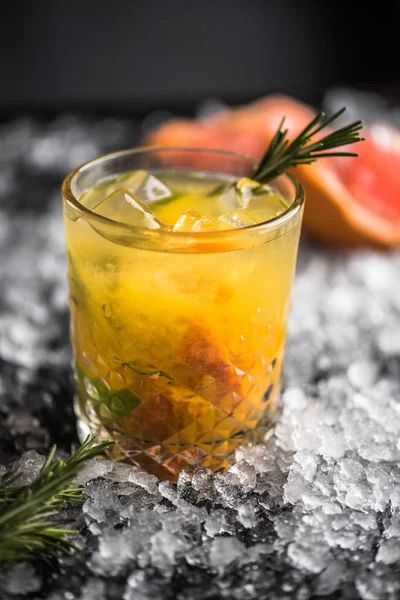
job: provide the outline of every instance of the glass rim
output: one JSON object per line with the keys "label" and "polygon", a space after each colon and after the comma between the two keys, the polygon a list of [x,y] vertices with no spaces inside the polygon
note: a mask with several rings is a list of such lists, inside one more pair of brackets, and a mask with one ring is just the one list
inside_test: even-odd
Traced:
{"label": "glass rim", "polygon": [[170,239],[178,240],[182,242],[197,240],[207,241],[215,239],[222,240],[228,238],[232,240],[250,233],[262,234],[273,231],[293,219],[301,208],[305,200],[304,188],[296,178],[287,172],[275,178],[285,177],[294,187],[294,200],[284,212],[277,216],[262,222],[235,229],[207,232],[175,232],[170,230],[156,229],[150,229],[129,224],[114,220],[99,214],[84,206],[72,192],[72,185],[76,176],[105,160],[117,159],[121,156],[161,152],[169,152],[208,153],[246,161],[253,165],[257,165],[260,160],[247,154],[212,148],[183,146],[141,146],[134,148],[129,148],[101,155],[85,162],[78,166],[65,177],[62,184],[62,194],[65,201],[86,218],[105,226],[113,227],[140,237],[145,236],[161,242]]}

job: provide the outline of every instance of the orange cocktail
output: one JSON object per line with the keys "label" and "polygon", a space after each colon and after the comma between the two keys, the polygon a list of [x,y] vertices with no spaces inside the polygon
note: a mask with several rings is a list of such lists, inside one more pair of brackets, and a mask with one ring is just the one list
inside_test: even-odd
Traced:
{"label": "orange cocktail", "polygon": [[83,430],[117,442],[111,451],[114,458],[134,463],[163,478],[174,480],[183,466],[201,464],[216,471],[226,467],[234,450],[272,422],[277,400],[291,290],[300,230],[303,198],[296,184],[285,175],[265,187],[247,178],[253,163],[246,157],[215,151],[170,149],[145,149],[118,153],[89,162],[69,176],[63,185],[75,370],[78,390],[77,413]]}

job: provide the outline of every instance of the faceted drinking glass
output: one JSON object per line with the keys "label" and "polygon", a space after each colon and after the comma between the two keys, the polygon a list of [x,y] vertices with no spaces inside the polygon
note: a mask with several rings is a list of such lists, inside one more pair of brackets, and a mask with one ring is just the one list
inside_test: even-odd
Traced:
{"label": "faceted drinking glass", "polygon": [[287,200],[288,207],[283,214],[266,222],[240,229],[199,233],[185,233],[137,227],[113,221],[92,211],[78,200],[83,192],[106,179],[137,169],[172,171],[190,170],[238,178],[249,175],[257,161],[249,157],[217,150],[173,148],[144,148],[118,152],[92,160],[69,174],[63,183],[64,213],[70,296],[71,326],[77,393],[75,407],[81,440],[90,433],[116,442],[110,449],[111,458],[138,465],[161,478],[175,481],[181,469],[188,465],[202,465],[217,471],[226,468],[236,448],[245,442],[258,440],[272,424],[276,412],[288,314],[300,232],[304,197],[302,189],[294,179],[285,175],[271,182]]}

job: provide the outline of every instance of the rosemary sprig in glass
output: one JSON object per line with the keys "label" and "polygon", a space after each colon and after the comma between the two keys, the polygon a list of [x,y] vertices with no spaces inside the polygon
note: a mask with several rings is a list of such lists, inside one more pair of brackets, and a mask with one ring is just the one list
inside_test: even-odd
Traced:
{"label": "rosemary sprig in glass", "polygon": [[59,527],[55,518],[58,511],[70,503],[81,503],[83,488],[79,487],[75,488],[70,487],[77,474],[88,459],[102,454],[111,443],[105,442],[96,445],[96,437],[85,441],[76,452],[65,461],[55,458],[56,447],[53,446],[40,472],[31,484],[24,486],[11,486],[18,479],[18,469],[13,469],[0,478],[0,567],[6,568],[19,561],[33,557],[49,558],[61,551],[68,553],[75,547],[69,538],[78,531]]}
{"label": "rosemary sprig in glass", "polygon": [[[324,112],[318,113],[291,142],[288,138],[288,129],[284,129],[285,117],[283,117],[277,130],[259,163],[245,180],[259,183],[261,185],[266,184],[276,177],[301,164],[310,164],[321,158],[334,157],[357,157],[356,153],[345,151],[331,151],[331,150],[352,144],[364,140],[358,132],[364,127],[361,119],[332,131],[323,137],[315,138],[319,133],[337,120],[345,111],[347,107],[344,107],[327,119]],[[212,190],[211,195],[220,193],[234,184],[223,185]],[[242,178],[234,185],[239,189],[244,182]],[[258,188],[252,186],[256,194]]]}
{"label": "rosemary sprig in glass", "polygon": [[329,118],[325,120],[325,113],[321,112],[304,128],[292,142],[287,139],[288,129],[284,129],[285,117],[280,123],[279,127],[251,178],[261,183],[265,183],[287,171],[287,170],[300,164],[311,164],[320,158],[345,156],[352,157],[359,156],[355,153],[345,151],[335,152],[329,150],[358,142],[362,140],[359,133],[363,126],[363,122],[359,120],[344,126],[330,133],[316,141],[312,141],[316,135],[339,118],[346,111],[345,106]]}

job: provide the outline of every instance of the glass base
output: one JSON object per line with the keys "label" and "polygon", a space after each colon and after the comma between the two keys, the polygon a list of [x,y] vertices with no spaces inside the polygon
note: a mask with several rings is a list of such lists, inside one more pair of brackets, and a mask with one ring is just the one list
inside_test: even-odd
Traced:
{"label": "glass base", "polygon": [[266,434],[275,424],[278,407],[279,390],[277,390],[274,401],[269,403],[262,418],[256,427],[226,439],[214,437],[211,442],[206,443],[174,445],[168,444],[139,441],[115,431],[109,431],[97,420],[89,421],[87,415],[82,415],[77,399],[75,403],[75,410],[77,418],[77,425],[78,437],[82,443],[89,435],[98,437],[100,441],[110,440],[116,442],[106,453],[111,460],[131,464],[142,468],[149,473],[156,475],[159,479],[173,482],[177,481],[180,471],[189,466],[193,468],[200,467],[208,467],[215,473],[225,470],[234,462],[235,451],[244,444],[253,444],[262,443]]}

